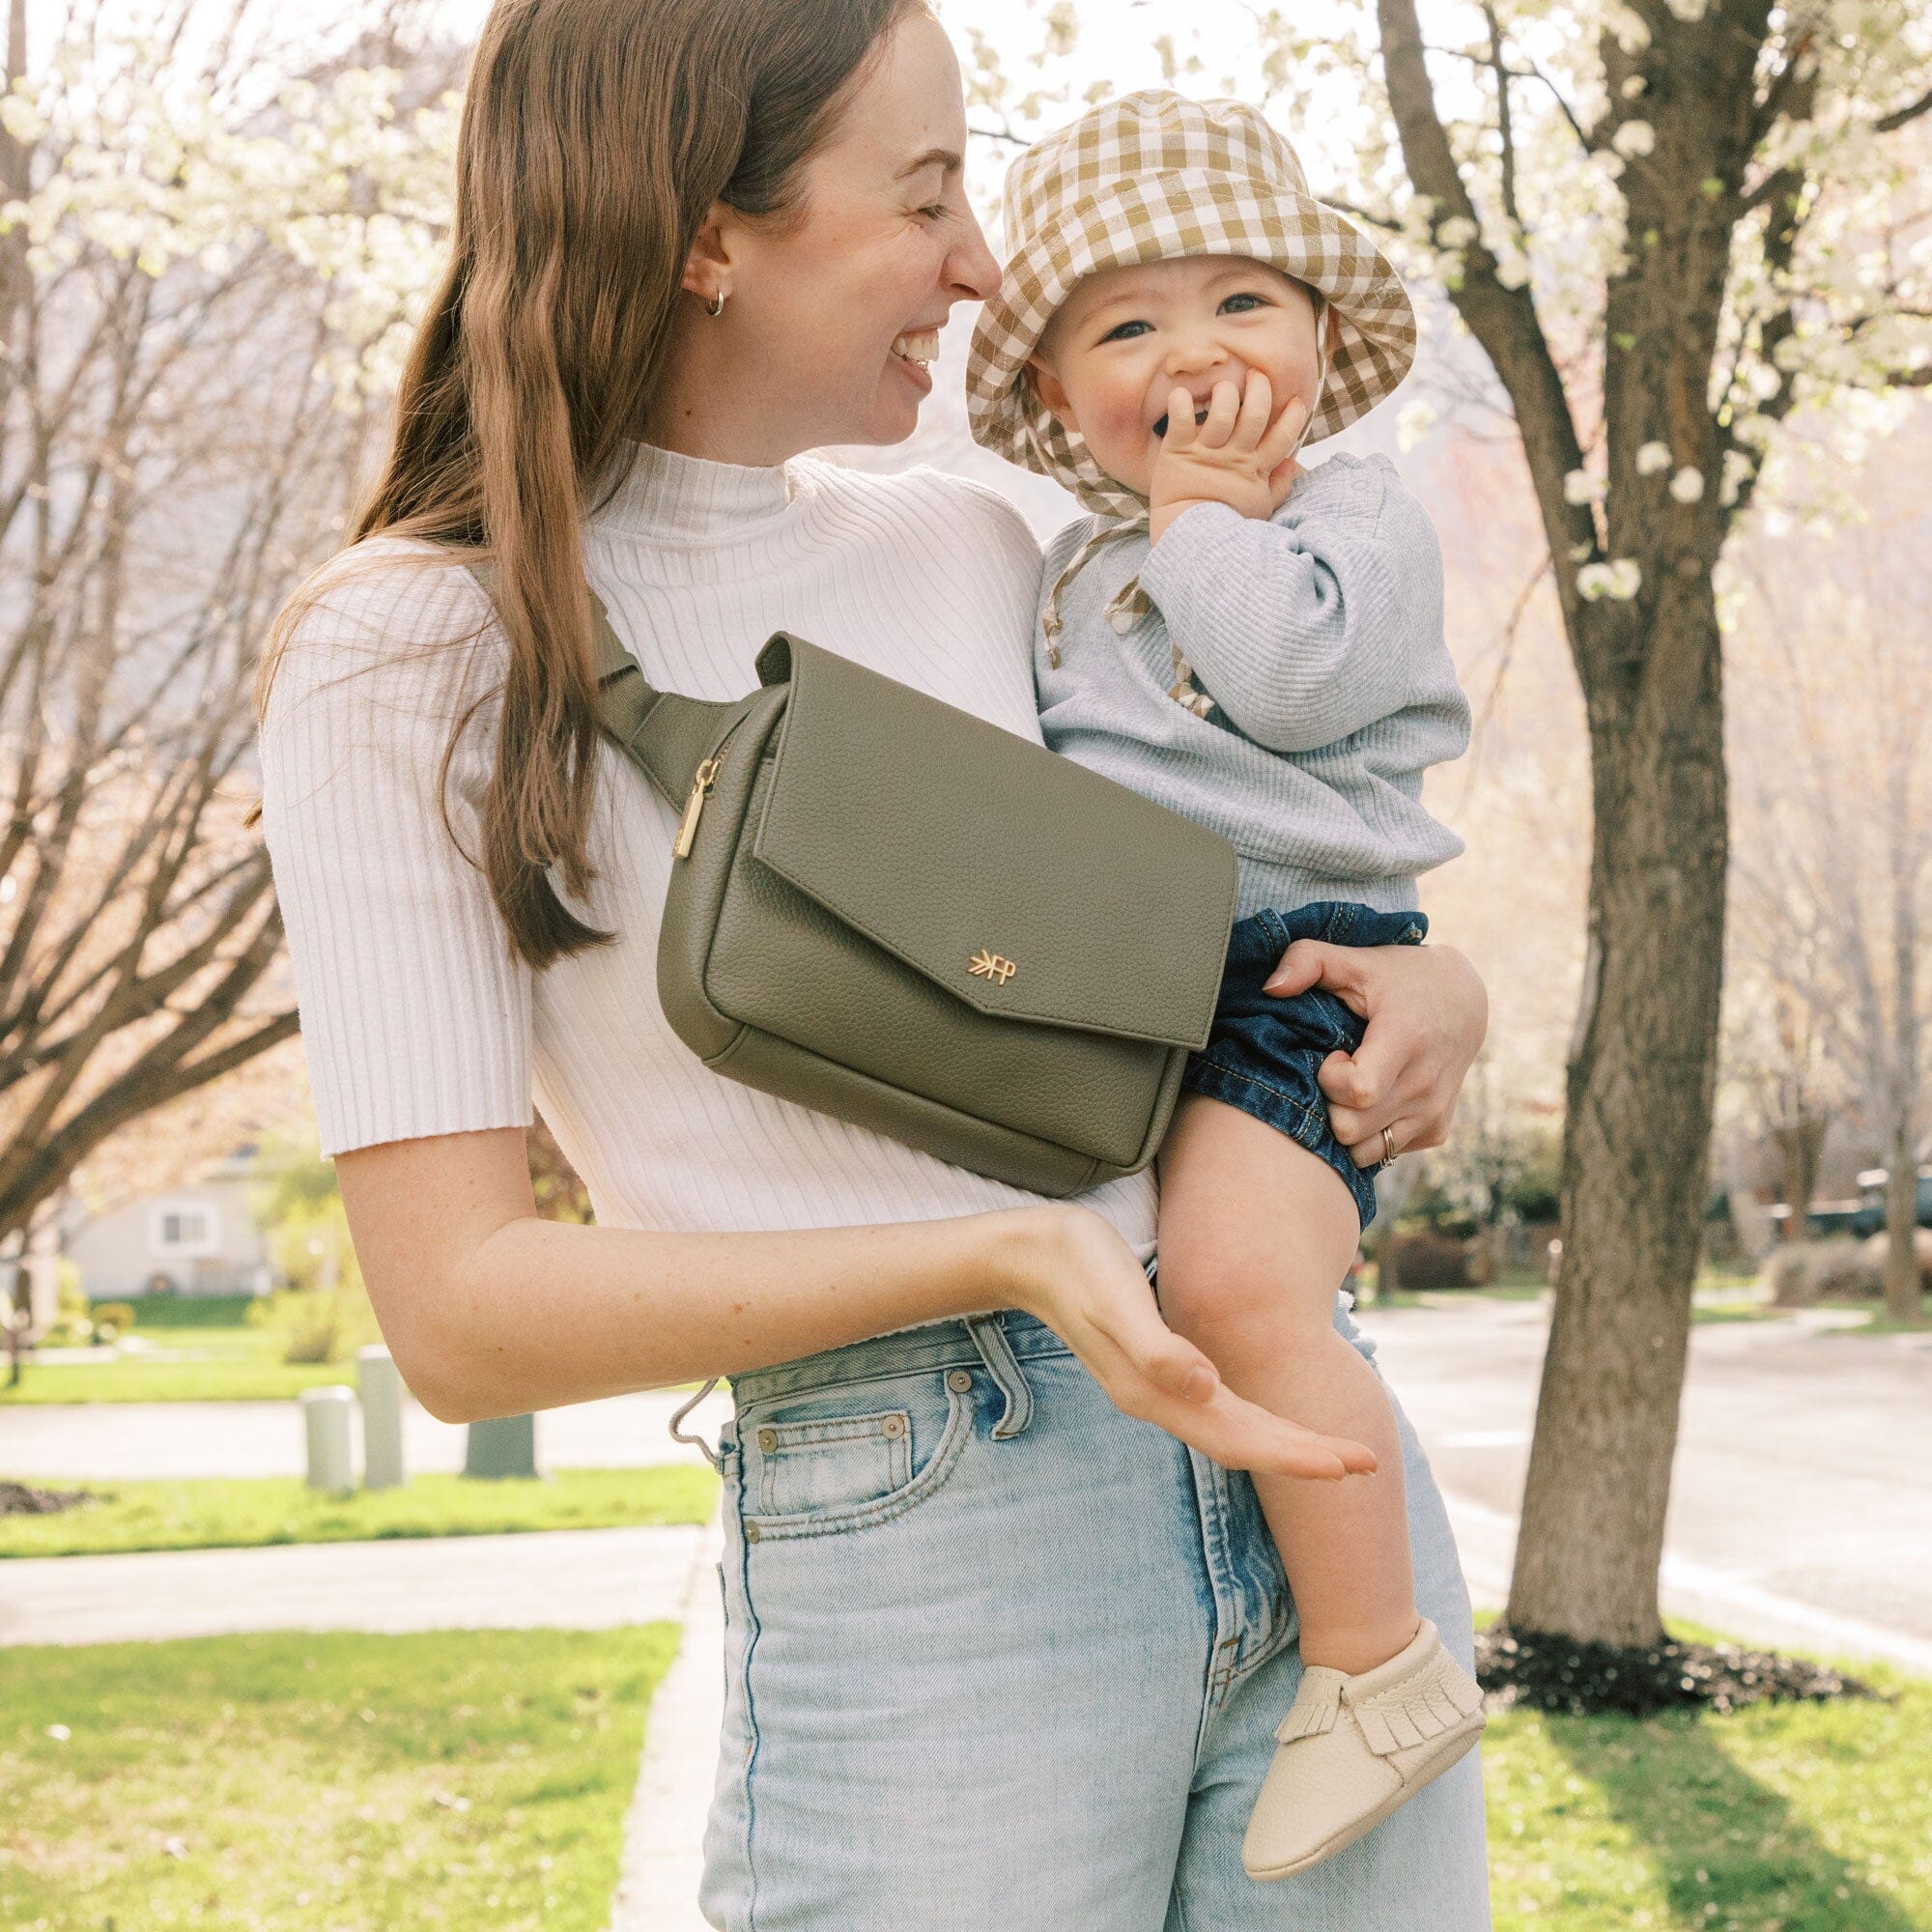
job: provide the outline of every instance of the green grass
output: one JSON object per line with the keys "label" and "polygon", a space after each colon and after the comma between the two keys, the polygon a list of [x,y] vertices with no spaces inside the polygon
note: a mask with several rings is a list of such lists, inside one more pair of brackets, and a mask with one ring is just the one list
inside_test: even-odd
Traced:
{"label": "green grass", "polygon": [[154,1345],[151,1351],[118,1357],[103,1347],[99,1362],[39,1364],[27,1357],[20,1387],[8,1388],[0,1372],[0,1406],[20,1405],[171,1401],[292,1400],[307,1387],[337,1383],[355,1385],[355,1362],[289,1365],[278,1360],[281,1340],[267,1330],[233,1325],[176,1328],[164,1338],[136,1326],[137,1337]]}
{"label": "green grass", "polygon": [[[78,1648],[0,1649],[0,1924],[48,1932],[195,1926],[213,1932],[602,1932],[649,1696],[677,1641],[670,1625],[611,1633],[448,1633],[394,1637],[298,1634]],[[1485,1739],[1496,1932],[1927,1932],[1932,1926],[1932,1686],[1867,1669],[1893,1700],[1758,1707],[1727,1717],[1577,1719],[1518,1711],[1495,1719]]]}
{"label": "green grass", "polygon": [[268,1330],[235,1325],[197,1326],[184,1321],[164,1337],[137,1323],[136,1336],[152,1348],[140,1354],[118,1357],[102,1347],[99,1362],[38,1364],[28,1356],[19,1388],[7,1388],[4,1356],[0,1356],[0,1408],[13,1405],[192,1401],[295,1400],[305,1388],[335,1383],[355,1386],[357,1367],[354,1359],[321,1365],[289,1365],[279,1361],[280,1340]]}
{"label": "green grass", "polygon": [[1882,1305],[1871,1307],[1864,1321],[1856,1325],[1835,1326],[1820,1331],[1829,1335],[1854,1335],[1865,1337],[1905,1334],[1911,1335],[1932,1333],[1932,1313],[1915,1321],[1899,1321],[1888,1315]]}
{"label": "green grass", "polygon": [[677,1464],[635,1469],[567,1469],[545,1479],[482,1481],[442,1474],[418,1475],[402,1489],[334,1497],[306,1488],[298,1479],[151,1480],[80,1483],[42,1478],[42,1487],[65,1491],[84,1488],[104,1499],[52,1515],[0,1517],[0,1558],[445,1536],[705,1521],[717,1497],[717,1478],[709,1467]]}
{"label": "green grass", "polygon": [[[126,1305],[135,1310],[135,1326],[141,1332],[240,1326],[255,1297],[246,1293],[227,1295],[151,1295],[127,1298]],[[90,1308],[94,1311],[123,1298],[112,1296],[90,1297]]]}
{"label": "green grass", "polygon": [[1484,1739],[1497,1932],[1925,1932],[1932,1927],[1932,1688],[1861,1666],[1859,1673],[1898,1692],[1897,1701],[1760,1706],[1720,1718],[1574,1719],[1516,1711],[1492,1722]]}
{"label": "green grass", "polygon": [[0,1650],[0,1924],[40,1932],[141,1932],[182,1926],[235,1932],[603,1932],[617,1876],[623,1815],[634,1785],[649,1695],[675,1652],[676,1627],[659,1624],[603,1633],[468,1632],[387,1636],[294,1633],[165,1642]]}

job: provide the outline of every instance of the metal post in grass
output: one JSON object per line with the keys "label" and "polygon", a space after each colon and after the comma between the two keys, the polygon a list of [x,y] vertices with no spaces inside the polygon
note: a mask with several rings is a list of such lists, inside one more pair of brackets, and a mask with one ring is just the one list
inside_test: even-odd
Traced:
{"label": "metal post in grass", "polygon": [[535,1451],[534,1415],[526,1414],[472,1422],[468,1428],[464,1475],[483,1479],[533,1478],[538,1475]]}
{"label": "metal post in grass", "polygon": [[363,1424],[363,1488],[373,1490],[403,1486],[406,1481],[403,1437],[403,1381],[387,1347],[378,1344],[357,1350],[357,1378]]}
{"label": "metal post in grass", "polygon": [[336,1494],[354,1491],[353,1422],[356,1393],[346,1384],[307,1388],[300,1395],[306,1444],[306,1486]]}

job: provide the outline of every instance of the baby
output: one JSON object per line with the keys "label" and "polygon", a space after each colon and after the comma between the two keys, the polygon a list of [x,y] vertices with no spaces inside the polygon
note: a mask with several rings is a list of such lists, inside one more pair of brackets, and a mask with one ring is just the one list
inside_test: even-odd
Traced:
{"label": "baby", "polygon": [[1243,1865],[1256,1880],[1297,1873],[1358,1838],[1467,1751],[1484,1725],[1477,1687],[1413,1601],[1398,1427],[1378,1374],[1334,1326],[1338,1291],[1376,1206],[1372,1179],[1332,1134],[1316,1075],[1326,1055],[1360,1045],[1362,1021],[1329,992],[1270,998],[1267,980],[1294,938],[1370,947],[1423,939],[1414,876],[1461,848],[1418,803],[1423,770],[1465,749],[1470,718],[1443,640],[1441,554],[1430,521],[1382,457],[1297,468],[1299,443],[1350,422],[1395,389],[1413,357],[1415,320],[1399,277],[1358,229],[1309,196],[1293,149],[1252,107],[1148,91],[1101,105],[1022,156],[1008,179],[1009,267],[974,335],[968,404],[979,441],[1068,486],[1093,512],[1050,547],[1035,668],[1049,746],[1226,834],[1239,853],[1240,895],[1211,1039],[1186,1070],[1182,1097],[1160,1155],[1159,1294],[1165,1319],[1208,1352],[1231,1389],[1321,1434],[1359,1445],[1332,1483],[1257,1474],[1254,1484],[1293,1589],[1304,1672],[1245,1834]]}

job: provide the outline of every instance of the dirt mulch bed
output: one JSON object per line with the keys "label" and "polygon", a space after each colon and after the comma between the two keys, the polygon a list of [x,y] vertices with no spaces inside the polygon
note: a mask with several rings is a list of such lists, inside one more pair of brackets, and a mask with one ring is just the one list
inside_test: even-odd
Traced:
{"label": "dirt mulch bed", "polygon": [[1729,1711],[1759,1702],[1877,1696],[1871,1687],[1816,1662],[1730,1645],[1668,1641],[1654,1648],[1579,1643],[1555,1634],[1517,1634],[1496,1625],[1477,1634],[1478,1676],[1492,1711],[1520,1706],[1577,1716],[1618,1713],[1643,1718],[1667,1710]]}
{"label": "dirt mulch bed", "polygon": [[94,1492],[50,1491],[8,1480],[0,1480],[0,1517],[54,1514],[98,1501]]}

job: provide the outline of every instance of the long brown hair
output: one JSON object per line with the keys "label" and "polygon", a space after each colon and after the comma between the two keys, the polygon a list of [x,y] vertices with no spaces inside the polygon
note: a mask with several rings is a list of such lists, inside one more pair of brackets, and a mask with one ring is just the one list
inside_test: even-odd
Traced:
{"label": "long brown hair", "polygon": [[[547,873],[554,866],[573,897],[592,879],[585,847],[593,796],[596,698],[579,518],[639,430],[662,369],[686,263],[707,211],[719,200],[750,215],[784,219],[799,213],[798,174],[889,27],[926,0],[497,0],[473,56],[459,141],[450,261],[414,340],[397,397],[392,443],[349,541],[385,532],[492,562],[494,602],[508,641],[493,774],[482,807],[482,867],[516,951],[535,968],[607,938],[562,904]],[[305,602],[299,591],[275,623],[259,686],[260,703]]]}

